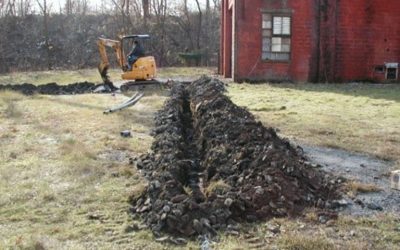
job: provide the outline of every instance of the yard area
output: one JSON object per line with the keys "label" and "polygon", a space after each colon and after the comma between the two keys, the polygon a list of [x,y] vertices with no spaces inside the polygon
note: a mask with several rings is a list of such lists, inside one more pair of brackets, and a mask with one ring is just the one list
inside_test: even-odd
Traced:
{"label": "yard area", "polygon": [[[155,241],[149,229],[134,231],[129,229],[133,223],[140,225],[140,221],[130,217],[128,197],[142,192],[147,183],[129,163],[128,159],[148,151],[152,142],[151,132],[154,114],[162,106],[167,97],[162,91],[148,92],[137,105],[115,114],[103,115],[102,111],[127,99],[125,95],[91,94],[71,96],[46,96],[42,95],[26,96],[12,92],[0,92],[0,249],[176,249],[175,245],[166,245]],[[331,147],[368,154],[393,162],[394,168],[400,168],[400,85],[354,84],[260,84],[256,85],[228,83],[227,94],[236,104],[247,107],[264,125],[276,128],[280,135],[301,144]],[[338,220],[328,225],[319,223],[315,211],[309,210],[303,218],[280,219],[254,224],[243,225],[241,236],[221,235],[220,240],[212,245],[213,249],[248,249],[258,243],[264,244],[267,249],[281,248],[286,249],[400,249],[400,215],[382,213],[368,217],[340,216]],[[18,73],[0,76],[0,84],[27,82],[37,84],[52,82],[63,84],[81,81],[99,81],[96,70]],[[169,68],[160,70],[160,77],[173,79],[213,74],[214,69]],[[183,249],[198,249],[200,243],[194,238]],[[119,132],[127,129],[132,132],[132,138],[122,138]],[[271,233],[271,224],[279,225],[279,233]],[[111,79],[118,79],[117,71],[112,71]]]}
{"label": "yard area", "polygon": [[245,84],[230,84],[228,95],[239,105],[248,107],[251,112],[257,115],[262,122],[267,126],[278,128],[281,134],[289,138],[303,143],[345,149],[351,151],[366,153],[388,160],[400,160],[400,85],[392,84],[390,85],[352,83],[348,84],[261,84],[257,85]]}

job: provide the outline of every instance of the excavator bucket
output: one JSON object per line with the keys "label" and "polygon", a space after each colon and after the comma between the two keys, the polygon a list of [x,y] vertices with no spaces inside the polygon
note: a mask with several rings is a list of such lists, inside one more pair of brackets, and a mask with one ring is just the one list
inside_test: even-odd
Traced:
{"label": "excavator bucket", "polygon": [[103,81],[104,85],[108,87],[113,91],[117,89],[110,80],[109,76],[108,75],[109,61],[107,56],[106,47],[111,47],[115,50],[119,64],[122,65],[122,59],[123,61],[121,54],[122,53],[120,44],[121,44],[119,41],[101,38],[100,37],[97,43],[101,59],[101,63],[99,64],[98,69]]}
{"label": "excavator bucket", "polygon": [[108,66],[106,64],[102,63],[100,63],[98,67],[98,70],[100,74],[103,81],[104,82],[109,81],[108,70]]}
{"label": "excavator bucket", "polygon": [[113,83],[112,83],[108,74],[108,65],[101,63],[100,63],[98,67],[99,72],[103,81],[103,84],[108,87],[109,87],[112,92],[117,89],[119,88],[115,87]]}

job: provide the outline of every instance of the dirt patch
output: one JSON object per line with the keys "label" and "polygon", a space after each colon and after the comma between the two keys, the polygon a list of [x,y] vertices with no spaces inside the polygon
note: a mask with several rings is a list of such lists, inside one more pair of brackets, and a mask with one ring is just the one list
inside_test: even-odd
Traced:
{"label": "dirt patch", "polygon": [[75,94],[79,94],[90,93],[94,91],[99,85],[84,81],[86,82],[79,82],[66,85],[59,85],[56,83],[50,83],[36,86],[32,84],[27,83],[21,84],[16,84],[0,85],[0,91],[9,90],[19,92],[26,95],[41,94],[52,95]]}
{"label": "dirt patch", "polygon": [[381,212],[398,214],[400,211],[400,191],[391,189],[389,175],[394,163],[377,159],[370,156],[348,152],[343,150],[328,148],[306,146],[302,146],[306,155],[313,162],[322,167],[322,169],[335,175],[345,177],[350,182],[354,182],[358,185],[363,185],[370,186],[375,188],[369,191],[359,192],[353,194],[344,198],[337,208],[342,214],[361,215],[370,215]]}
{"label": "dirt patch", "polygon": [[168,91],[171,86],[167,85],[172,82],[169,79],[164,82],[150,81],[141,83],[121,81],[116,83],[116,87],[109,81],[102,84],[97,84],[85,81],[86,82],[78,82],[65,85],[59,85],[56,83],[49,83],[41,85],[34,85],[29,83],[17,84],[12,84],[0,85],[0,91],[15,91],[21,93],[25,95],[42,94],[47,95],[69,95],[93,93],[109,93],[113,92],[130,94],[132,92],[136,92],[140,91],[146,94],[152,95],[156,93],[159,95],[166,95]]}
{"label": "dirt patch", "polygon": [[274,129],[264,127],[250,112],[233,104],[229,98],[223,95],[224,87],[223,83],[215,79],[204,77],[186,86],[179,84],[173,86],[170,98],[156,117],[155,140],[152,146],[152,153],[140,157],[134,160],[136,165],[149,180],[149,187],[140,197],[132,199],[133,212],[140,215],[157,237],[163,231],[171,234],[188,236],[210,234],[216,234],[216,230],[224,229],[236,234],[237,224],[241,222],[252,222],[273,217],[295,216],[301,214],[304,208],[312,206],[324,209],[329,200],[338,197],[336,180],[332,179],[323,172],[312,167],[289,142],[278,137]]}

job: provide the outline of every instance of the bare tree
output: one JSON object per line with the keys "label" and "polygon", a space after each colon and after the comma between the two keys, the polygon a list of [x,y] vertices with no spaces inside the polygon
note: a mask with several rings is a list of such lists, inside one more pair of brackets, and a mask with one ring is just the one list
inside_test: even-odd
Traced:
{"label": "bare tree", "polygon": [[22,17],[25,16],[30,13],[31,9],[31,1],[29,0],[19,0],[17,12],[17,16],[18,15]]}
{"label": "bare tree", "polygon": [[[148,53],[155,56],[158,64],[162,66],[181,65],[184,61],[200,63],[207,65],[215,65],[217,53],[219,46],[218,34],[219,30],[219,0],[181,0],[177,1],[159,0],[124,0],[100,1],[94,15],[89,15],[89,0],[65,0],[65,5],[60,6],[60,15],[52,15],[54,10],[49,4],[55,0],[0,0],[0,72],[15,70],[32,70],[49,69],[57,67],[71,68],[96,66],[98,55],[96,41],[99,36],[114,38],[121,34],[148,32],[154,38],[144,44]],[[197,54],[192,53],[197,52],[202,54],[202,61]],[[28,15],[34,10],[36,15]],[[54,58],[63,58],[55,62]]]}
{"label": "bare tree", "polygon": [[202,34],[201,27],[202,29],[202,10],[200,5],[199,0],[195,0],[197,6],[199,19],[198,20],[198,24],[196,32],[197,36],[196,44],[197,50],[200,50],[201,48],[200,46]]}
{"label": "bare tree", "polygon": [[215,11],[219,11],[221,7],[221,0],[213,0],[213,4],[214,8]]}
{"label": "bare tree", "polygon": [[150,15],[150,4],[149,0],[142,0],[142,1],[143,12],[144,24],[147,25],[147,21]]}
{"label": "bare tree", "polygon": [[51,49],[50,44],[48,24],[49,14],[51,10],[51,5],[48,5],[48,4],[47,0],[36,0],[37,3],[43,16],[43,30],[45,41],[45,43],[44,43],[47,54],[47,63],[49,71],[52,67],[51,60]]}
{"label": "bare tree", "polygon": [[159,57],[159,65],[161,66],[165,63],[166,45],[166,23],[168,11],[168,0],[152,0],[151,2],[151,6],[153,11],[156,23],[155,24],[155,28],[156,32],[158,35],[158,41],[159,43],[157,48],[155,48],[156,51]]}
{"label": "bare tree", "polygon": [[76,9],[76,13],[80,14],[81,15],[86,15],[86,14],[88,10],[88,4],[87,0],[77,0]]}
{"label": "bare tree", "polygon": [[16,5],[16,0],[8,0],[6,3],[6,15],[11,16],[16,16],[16,10],[15,3]]}
{"label": "bare tree", "polygon": [[192,26],[191,17],[188,6],[188,2],[187,0],[183,0],[182,13],[181,12],[178,18],[178,23],[184,32],[186,36],[189,41],[189,48],[185,48],[188,50],[193,50],[194,48],[193,34],[193,30]]}
{"label": "bare tree", "polygon": [[5,2],[6,1],[2,0],[0,2],[0,17],[4,16],[5,8]]}
{"label": "bare tree", "polygon": [[65,12],[67,16],[71,15],[73,11],[73,0],[66,0],[65,5]]}
{"label": "bare tree", "polygon": [[133,26],[133,23],[131,19],[129,11],[127,11],[127,6],[129,6],[129,0],[112,0],[112,1],[117,12],[120,15],[121,19],[121,32],[124,33],[129,33]]}
{"label": "bare tree", "polygon": [[126,0],[125,3],[125,12],[128,17],[130,14],[130,0]]}
{"label": "bare tree", "polygon": [[142,11],[143,9],[142,4],[142,0],[131,0],[130,5],[130,16],[135,18],[135,22],[136,21],[142,17]]}
{"label": "bare tree", "polygon": [[32,7],[31,2],[30,0],[0,0],[0,17],[5,15],[10,16],[20,16],[22,17],[30,13]]}

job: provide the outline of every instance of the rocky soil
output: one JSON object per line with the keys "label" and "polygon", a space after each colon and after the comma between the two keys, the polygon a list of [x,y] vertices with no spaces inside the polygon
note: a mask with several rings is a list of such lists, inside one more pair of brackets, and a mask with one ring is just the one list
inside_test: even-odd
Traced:
{"label": "rocky soil", "polygon": [[225,230],[236,235],[239,222],[253,222],[274,217],[299,216],[306,207],[318,207],[322,213],[332,214],[325,210],[331,205],[330,201],[338,198],[337,181],[308,163],[300,152],[287,141],[278,137],[274,129],[264,127],[250,112],[233,104],[231,100],[223,94],[225,85],[218,80],[204,77],[188,85],[174,84],[171,90],[171,96],[156,116],[155,140],[152,146],[152,152],[132,160],[148,180],[149,184],[145,192],[140,197],[132,197],[132,212],[140,216],[157,237],[164,232],[178,236],[215,235],[217,230]]}
{"label": "rocky soil", "polygon": [[84,81],[86,82],[79,82],[66,85],[59,85],[56,83],[50,83],[36,86],[32,84],[27,83],[21,84],[16,84],[0,85],[0,91],[8,90],[15,91],[22,93],[26,95],[41,94],[51,95],[74,94],[79,94],[90,93],[94,91],[99,85]]}

